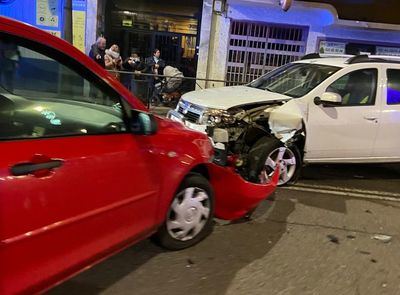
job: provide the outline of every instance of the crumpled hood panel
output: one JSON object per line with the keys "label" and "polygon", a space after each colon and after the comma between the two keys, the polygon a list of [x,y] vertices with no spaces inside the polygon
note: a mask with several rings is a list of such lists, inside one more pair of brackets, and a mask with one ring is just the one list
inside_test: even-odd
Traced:
{"label": "crumpled hood panel", "polygon": [[190,103],[204,107],[216,109],[227,110],[236,106],[246,105],[265,102],[266,103],[291,99],[291,97],[280,94],[245,86],[234,86],[228,87],[212,88],[190,92],[183,95],[183,100],[184,100]]}

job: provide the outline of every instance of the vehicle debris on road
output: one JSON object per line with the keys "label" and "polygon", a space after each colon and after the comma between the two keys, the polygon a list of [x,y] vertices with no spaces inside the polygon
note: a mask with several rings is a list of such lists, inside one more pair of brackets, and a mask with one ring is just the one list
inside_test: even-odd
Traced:
{"label": "vehicle debris on road", "polygon": [[389,243],[392,239],[392,236],[385,235],[379,234],[375,234],[377,235],[373,235],[372,238],[373,239],[381,241],[385,243]]}
{"label": "vehicle debris on road", "polygon": [[337,236],[331,235],[327,235],[327,237],[330,241],[331,242],[337,244],[341,243],[339,242],[339,238],[335,237]]}

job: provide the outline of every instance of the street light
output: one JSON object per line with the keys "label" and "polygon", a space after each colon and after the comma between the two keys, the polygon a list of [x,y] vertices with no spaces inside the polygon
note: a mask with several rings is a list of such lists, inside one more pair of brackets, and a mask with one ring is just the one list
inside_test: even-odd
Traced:
{"label": "street light", "polygon": [[279,0],[279,4],[280,4],[282,8],[285,12],[289,10],[292,4],[293,0]]}
{"label": "street light", "polygon": [[216,14],[220,14],[224,13],[226,4],[225,2],[227,1],[224,0],[215,0],[214,2],[214,6],[213,8],[214,12],[218,13]]}

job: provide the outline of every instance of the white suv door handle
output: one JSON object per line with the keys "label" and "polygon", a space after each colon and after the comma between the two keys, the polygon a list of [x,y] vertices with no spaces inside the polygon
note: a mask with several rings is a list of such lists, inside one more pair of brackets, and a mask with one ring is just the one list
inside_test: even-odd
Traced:
{"label": "white suv door handle", "polygon": [[376,121],[379,119],[377,117],[373,116],[364,116],[364,120],[365,119],[369,121]]}

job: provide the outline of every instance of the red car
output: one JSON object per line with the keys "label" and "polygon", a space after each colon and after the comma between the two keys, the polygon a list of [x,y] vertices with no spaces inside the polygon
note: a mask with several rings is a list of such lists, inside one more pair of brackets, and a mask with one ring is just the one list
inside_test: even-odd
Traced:
{"label": "red car", "polygon": [[212,145],[206,135],[189,130],[177,123],[154,116],[118,82],[82,53],[64,41],[38,29],[0,16],[0,263],[0,294],[37,293],[45,290],[138,241],[153,235],[162,246],[171,249],[181,249],[197,243],[211,232],[213,216],[228,219],[240,218],[274,191],[277,181],[276,175],[267,186],[248,183],[235,173],[234,168],[222,167],[212,163],[214,153]]}

